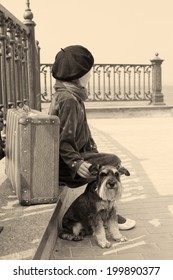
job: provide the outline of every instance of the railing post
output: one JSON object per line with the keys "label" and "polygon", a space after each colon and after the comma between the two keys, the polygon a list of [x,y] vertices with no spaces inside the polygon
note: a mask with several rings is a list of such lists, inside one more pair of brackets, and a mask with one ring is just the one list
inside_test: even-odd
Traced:
{"label": "railing post", "polygon": [[29,107],[33,109],[41,110],[41,101],[40,86],[39,88],[40,82],[39,83],[40,75],[40,65],[38,50],[35,39],[35,22],[31,19],[33,19],[33,13],[31,12],[29,0],[26,1],[27,8],[25,9],[24,16],[24,20],[25,18],[24,24],[29,28],[30,32],[29,36],[28,37],[28,49],[27,53],[28,67],[28,73],[29,85],[28,83],[29,89]]}
{"label": "railing post", "polygon": [[6,54],[6,49],[7,29],[4,15],[2,14],[0,14],[0,51],[1,61],[0,65],[1,69],[0,68],[1,74],[1,83],[2,95],[1,100],[2,98],[2,103],[4,106],[4,111],[5,117],[6,119],[6,114],[8,106],[7,89],[7,70],[6,65],[7,67]]}
{"label": "railing post", "polygon": [[162,92],[162,72],[161,65],[164,60],[160,59],[158,55],[160,54],[156,53],[155,58],[151,60],[150,60],[152,64],[153,68],[152,73],[152,89],[153,93],[152,98],[152,104],[155,105],[165,105],[164,102],[164,96]]}

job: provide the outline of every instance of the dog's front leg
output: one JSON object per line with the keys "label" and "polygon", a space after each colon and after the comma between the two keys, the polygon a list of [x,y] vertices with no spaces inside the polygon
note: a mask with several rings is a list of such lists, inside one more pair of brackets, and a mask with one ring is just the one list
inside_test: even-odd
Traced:
{"label": "dog's front leg", "polygon": [[116,209],[113,207],[111,211],[107,222],[108,226],[108,230],[114,240],[123,242],[128,240],[127,239],[127,238],[120,233],[118,225],[117,218]]}
{"label": "dog's front leg", "polygon": [[94,214],[90,215],[89,220],[90,220],[90,224],[96,237],[98,244],[101,248],[109,248],[111,245],[111,243],[107,240],[105,230],[101,216],[97,213],[98,214]]}

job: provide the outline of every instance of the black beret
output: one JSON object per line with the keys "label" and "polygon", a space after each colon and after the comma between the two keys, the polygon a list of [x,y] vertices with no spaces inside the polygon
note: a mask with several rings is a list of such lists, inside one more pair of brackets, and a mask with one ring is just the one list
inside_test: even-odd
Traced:
{"label": "black beret", "polygon": [[93,56],[88,49],[82,46],[78,45],[73,45],[65,48],[58,52],[55,58],[55,61],[52,68],[52,74],[55,79],[57,79],[65,81],[69,81],[81,78],[83,76],[91,69],[94,63],[94,59]]}

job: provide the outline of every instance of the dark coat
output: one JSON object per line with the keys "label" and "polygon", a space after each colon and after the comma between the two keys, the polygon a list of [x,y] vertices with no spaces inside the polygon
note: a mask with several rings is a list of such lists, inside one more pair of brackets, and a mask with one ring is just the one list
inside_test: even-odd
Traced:
{"label": "dark coat", "polygon": [[86,90],[80,87],[75,84],[64,82],[57,81],[55,87],[56,92],[54,93],[53,97],[49,111],[49,114],[53,115],[57,115],[60,119],[60,161],[62,161],[67,165],[72,176],[74,178],[78,169],[80,165],[84,160],[82,156],[82,152],[97,152],[97,148],[95,143],[92,137],[87,121],[86,113],[83,99],[84,100],[86,96]]}

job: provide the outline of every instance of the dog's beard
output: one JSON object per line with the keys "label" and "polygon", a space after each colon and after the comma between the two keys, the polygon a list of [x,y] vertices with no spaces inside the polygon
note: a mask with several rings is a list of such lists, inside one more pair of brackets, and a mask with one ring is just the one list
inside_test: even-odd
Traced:
{"label": "dog's beard", "polygon": [[115,182],[113,187],[112,188],[109,184],[109,177],[105,177],[107,178],[104,178],[100,184],[99,184],[97,192],[99,196],[102,200],[106,200],[110,201],[119,200],[121,196],[122,192],[122,187],[121,182],[117,181]]}

